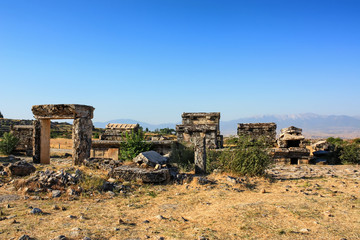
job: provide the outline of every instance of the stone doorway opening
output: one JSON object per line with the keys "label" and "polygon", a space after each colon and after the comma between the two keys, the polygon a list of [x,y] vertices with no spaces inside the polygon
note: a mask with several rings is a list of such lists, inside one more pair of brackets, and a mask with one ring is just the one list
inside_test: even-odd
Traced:
{"label": "stone doorway opening", "polygon": [[291,158],[291,160],[290,164],[293,165],[297,165],[298,163],[298,158]]}
{"label": "stone doorway opening", "polygon": [[300,147],[300,140],[288,140],[287,143],[287,147]]}
{"label": "stone doorway opening", "polygon": [[36,105],[32,107],[32,111],[36,120],[34,121],[33,144],[33,159],[34,163],[50,164],[50,133],[51,119],[73,119],[72,138],[73,144],[72,151],[73,163],[76,165],[81,165],[84,160],[90,157],[92,130],[92,121],[94,108],[92,106],[73,104],[51,104],[47,105]]}

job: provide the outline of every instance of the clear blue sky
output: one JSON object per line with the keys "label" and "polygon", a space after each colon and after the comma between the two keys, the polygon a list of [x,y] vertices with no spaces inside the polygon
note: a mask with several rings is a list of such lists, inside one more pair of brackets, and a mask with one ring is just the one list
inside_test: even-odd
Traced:
{"label": "clear blue sky", "polygon": [[151,123],[177,122],[181,120],[181,112],[220,111],[224,120],[267,114],[289,114],[304,113],[360,115],[360,0],[321,1],[311,0],[258,1],[254,0],[243,1],[179,0],[149,1],[124,0],[110,1],[59,1],[0,0],[0,111],[8,118],[32,118],[31,106],[38,104],[61,103],[75,103],[95,106],[94,121],[104,121],[119,118],[129,118]]}

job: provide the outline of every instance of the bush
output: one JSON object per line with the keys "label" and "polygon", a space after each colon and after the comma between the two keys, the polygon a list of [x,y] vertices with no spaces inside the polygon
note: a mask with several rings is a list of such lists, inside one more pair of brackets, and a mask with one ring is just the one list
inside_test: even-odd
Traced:
{"label": "bush", "polygon": [[209,173],[213,172],[216,168],[217,169],[221,167],[219,160],[222,153],[221,151],[213,150],[208,149],[206,153],[206,172]]}
{"label": "bush", "polygon": [[340,152],[339,160],[340,159],[342,164],[360,164],[360,148],[358,144],[356,143],[347,143],[346,145],[345,143]]}
{"label": "bush", "polygon": [[245,137],[241,137],[235,142],[236,146],[222,151],[219,157],[219,165],[223,170],[231,172],[236,174],[252,176],[260,176],[265,174],[265,170],[270,167],[273,161],[268,152],[269,146],[264,139],[254,140],[250,140],[250,138]]}
{"label": "bush", "polygon": [[99,139],[99,133],[98,132],[94,132],[93,135],[94,140],[95,139]]}
{"label": "bush", "polygon": [[186,172],[194,169],[194,150],[192,146],[187,146],[183,144],[179,143],[172,143],[171,149],[170,162],[176,164],[181,170]]}
{"label": "bush", "polygon": [[142,131],[138,131],[137,133],[133,132],[125,134],[126,140],[125,142],[121,143],[120,148],[120,154],[119,158],[122,160],[131,160],[136,157],[139,153],[151,150],[151,144],[147,143],[144,139],[144,135]]}
{"label": "bush", "polygon": [[338,137],[339,138],[328,137],[326,141],[331,144],[336,145],[342,145],[344,142],[344,140]]}
{"label": "bush", "polygon": [[0,141],[0,151],[2,154],[9,155],[14,150],[17,145],[19,141],[19,139],[15,137],[12,133],[4,133],[2,141]]}

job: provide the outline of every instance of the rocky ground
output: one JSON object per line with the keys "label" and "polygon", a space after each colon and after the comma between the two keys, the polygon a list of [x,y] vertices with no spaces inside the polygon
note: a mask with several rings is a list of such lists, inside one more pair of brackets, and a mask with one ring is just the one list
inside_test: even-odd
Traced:
{"label": "rocky ground", "polygon": [[[52,158],[50,166],[34,165],[37,171],[26,177],[12,177],[1,174],[0,179],[0,239],[158,239],[342,239],[360,239],[360,166],[318,166],[313,165],[293,166],[276,166],[268,171],[268,178],[248,178],[232,176],[222,173],[205,176],[196,176],[192,174],[181,175],[181,180],[168,184],[153,185],[112,179],[107,175],[107,171],[90,166],[72,167],[70,159]],[[1,158],[0,163],[15,162],[18,160]],[[98,184],[99,189],[91,189]],[[105,181],[99,184],[98,179]]]}

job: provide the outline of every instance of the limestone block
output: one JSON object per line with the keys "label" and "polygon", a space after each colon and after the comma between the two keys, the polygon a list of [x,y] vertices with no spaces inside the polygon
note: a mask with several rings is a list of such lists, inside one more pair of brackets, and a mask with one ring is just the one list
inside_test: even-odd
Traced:
{"label": "limestone block", "polygon": [[149,166],[154,167],[158,164],[162,165],[167,163],[168,159],[167,158],[162,156],[158,153],[154,151],[146,151],[148,152],[143,152],[141,153],[133,159],[133,162],[140,164],[144,163]]}

